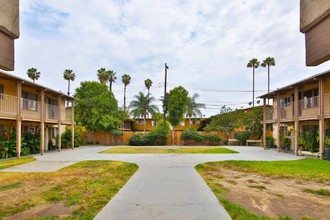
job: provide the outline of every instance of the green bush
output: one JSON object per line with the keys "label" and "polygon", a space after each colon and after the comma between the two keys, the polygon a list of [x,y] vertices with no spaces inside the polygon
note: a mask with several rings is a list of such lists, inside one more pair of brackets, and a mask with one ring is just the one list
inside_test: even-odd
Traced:
{"label": "green bush", "polygon": [[28,147],[22,147],[21,150],[21,156],[26,156],[30,154],[30,148]]}
{"label": "green bush", "polygon": [[192,127],[184,131],[183,132],[181,136],[181,140],[185,141],[184,142],[184,145],[196,143],[194,142],[202,142],[203,140],[203,138],[201,134],[199,133],[198,132],[195,127]]}
{"label": "green bush", "polygon": [[208,145],[212,146],[219,145],[222,139],[219,136],[210,134],[206,134],[202,135],[193,127],[190,128],[184,131],[183,132],[180,139],[184,141],[184,145],[199,144]]}
{"label": "green bush", "polygon": [[16,131],[14,130],[11,132],[2,131],[0,135],[0,158],[7,158],[16,156]]}
{"label": "green bush", "polygon": [[[71,128],[67,128],[69,129],[66,129],[64,133],[62,133],[61,138],[61,143],[63,147],[66,146],[72,147],[71,136]],[[79,147],[80,145],[80,136],[79,131],[78,133],[75,129],[74,136],[74,147]]]}
{"label": "green bush", "polygon": [[129,142],[128,144],[134,146],[143,146],[147,145],[146,136],[146,134],[142,134],[136,133],[134,134],[130,137]]}
{"label": "green bush", "polygon": [[[26,146],[27,148],[28,146],[30,154],[38,154],[40,151],[40,134],[41,133],[37,132],[33,134],[31,133],[26,133],[23,135],[22,142],[22,149]],[[24,151],[22,150],[21,154]]]}
{"label": "green bush", "polygon": [[206,145],[213,146],[219,145],[219,143],[220,143],[222,139],[219,136],[210,134],[205,134],[203,135],[202,135],[204,142]]}
{"label": "green bush", "polygon": [[250,134],[248,131],[243,131],[245,132],[236,133],[234,134],[234,138],[238,140],[239,142],[240,140],[240,144],[243,145],[244,145],[247,139],[249,138]]}

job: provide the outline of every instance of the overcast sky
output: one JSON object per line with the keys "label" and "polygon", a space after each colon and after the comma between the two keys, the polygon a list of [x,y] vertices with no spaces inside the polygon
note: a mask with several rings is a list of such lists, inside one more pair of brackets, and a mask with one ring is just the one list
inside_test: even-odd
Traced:
{"label": "overcast sky", "polygon": [[[16,61],[14,74],[27,79],[26,71],[33,66],[41,72],[41,76],[37,83],[67,93],[67,82],[63,78],[64,69],[73,69],[77,78],[72,84],[71,93],[85,80],[97,80],[97,69],[102,67],[115,71],[118,78],[112,88],[120,106],[123,105],[123,84],[120,77],[124,74],[129,74],[132,79],[127,88],[127,102],[128,104],[139,91],[147,92],[143,81],[149,77],[153,82],[151,93],[158,100],[164,93],[164,63],[169,65],[167,91],[180,85],[187,89],[192,96],[196,92],[201,96],[197,101],[205,103],[207,107],[201,111],[207,116],[216,115],[223,104],[234,108],[248,107],[252,97],[252,70],[246,67],[249,60],[255,58],[262,60],[269,56],[274,57],[277,65],[271,68],[271,90],[275,89],[324,71],[330,69],[329,61],[317,67],[305,67],[305,48],[304,35],[299,32],[299,0],[282,1],[276,0],[119,0],[67,0],[63,1],[53,0],[22,0],[20,4],[20,27],[21,35],[15,44]],[[267,93],[267,68],[257,68],[255,78],[256,96]]]}

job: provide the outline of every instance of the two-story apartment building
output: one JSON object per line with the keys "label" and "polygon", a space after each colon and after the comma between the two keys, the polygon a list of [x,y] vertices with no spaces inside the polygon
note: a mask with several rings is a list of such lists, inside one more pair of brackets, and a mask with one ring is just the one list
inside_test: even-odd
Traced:
{"label": "two-story apartment building", "polygon": [[[16,147],[17,157],[20,157],[21,147],[21,139],[22,133],[29,132],[36,132],[40,133],[40,153],[43,154],[45,150],[48,150],[48,142],[57,136],[58,149],[61,150],[61,142],[60,137],[62,125],[70,125],[74,128],[74,98],[54,90],[15,76],[2,71],[0,71],[0,131],[16,129]],[[72,108],[66,108],[65,103],[71,103]],[[74,129],[72,129],[72,137],[74,137]]]}
{"label": "two-story apartment building", "polygon": [[[293,127],[291,145],[291,150],[295,150],[296,156],[298,153],[298,145],[299,135],[306,129],[313,127],[318,129],[319,137],[319,148],[320,156],[323,160],[324,154],[324,132],[330,122],[330,70],[329,70],[276,90],[260,97],[264,99],[264,119],[263,121],[264,139],[263,143],[266,143],[266,129],[268,124],[271,124],[273,128],[273,132],[277,147],[279,148],[280,144],[280,134],[285,132],[288,126]],[[265,104],[267,99],[273,99],[273,108],[267,110]]]}

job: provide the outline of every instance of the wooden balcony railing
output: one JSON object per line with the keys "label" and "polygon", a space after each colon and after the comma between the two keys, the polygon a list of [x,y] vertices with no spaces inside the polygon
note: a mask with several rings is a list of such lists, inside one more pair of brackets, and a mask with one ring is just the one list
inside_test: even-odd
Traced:
{"label": "wooden balcony railing", "polygon": [[319,114],[319,96],[314,96],[316,97],[307,98],[298,101],[298,107],[299,117],[310,116],[315,116]]}
{"label": "wooden balcony railing", "polygon": [[326,93],[328,94],[324,94],[324,114],[330,114],[330,93]]}
{"label": "wooden balcony railing", "polygon": [[26,99],[22,98],[21,101],[21,107],[22,115],[24,119],[39,120],[40,120],[41,116],[41,103],[37,101],[33,100]]}
{"label": "wooden balcony railing", "polygon": [[58,106],[55,105],[45,104],[44,112],[44,116],[47,121],[47,119],[52,120],[58,120]]}
{"label": "wooden balcony railing", "polygon": [[[16,118],[18,113],[18,97],[2,94],[0,93],[0,117]],[[21,98],[21,102],[20,106],[21,112],[23,119],[28,120],[37,120],[37,121],[41,119],[41,103],[37,101],[28,99]],[[44,104],[44,117],[46,121],[52,121],[54,122],[59,120],[59,116],[58,112],[60,108],[56,105]],[[71,116],[72,114],[71,109],[66,109],[61,111],[61,122],[71,123]]]}
{"label": "wooden balcony railing", "polygon": [[18,100],[18,98],[14,96],[7,95],[0,93],[0,114],[3,116],[7,115],[10,116],[14,117],[17,116],[18,110],[17,106]]}
{"label": "wooden balcony railing", "polygon": [[62,122],[70,123],[71,121],[72,112],[71,111],[73,110],[69,109],[64,109],[66,110],[62,110],[62,112],[61,116]]}
{"label": "wooden balcony railing", "polygon": [[268,108],[267,107],[265,116],[266,118],[264,119],[269,120],[273,120],[274,119],[273,115],[274,117],[274,108]]}

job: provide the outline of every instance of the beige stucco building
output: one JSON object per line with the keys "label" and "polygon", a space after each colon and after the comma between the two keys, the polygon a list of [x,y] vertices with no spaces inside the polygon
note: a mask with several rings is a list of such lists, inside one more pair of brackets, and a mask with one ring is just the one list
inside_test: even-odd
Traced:
{"label": "beige stucco building", "polygon": [[330,40],[329,42],[330,34],[330,0],[300,0],[300,31],[305,34],[306,54],[306,66],[316,66],[330,59]]}
{"label": "beige stucco building", "polygon": [[14,70],[14,39],[18,39],[20,34],[19,31],[19,0],[0,0],[0,69],[7,70]]}

